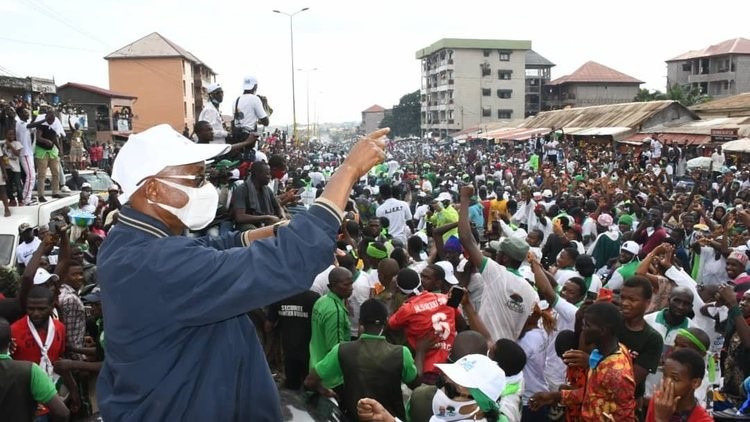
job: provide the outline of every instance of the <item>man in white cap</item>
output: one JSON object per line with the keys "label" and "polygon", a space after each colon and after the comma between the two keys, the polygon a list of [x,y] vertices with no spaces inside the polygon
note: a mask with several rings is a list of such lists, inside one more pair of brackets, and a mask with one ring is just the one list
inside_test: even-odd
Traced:
{"label": "man in white cap", "polygon": [[99,252],[97,273],[102,295],[102,308],[106,309],[107,357],[98,376],[97,391],[102,417],[108,420],[164,420],[178,415],[185,420],[282,420],[277,390],[247,312],[309,289],[314,277],[329,264],[347,200],[354,183],[373,166],[384,160],[386,127],[359,140],[315,203],[286,227],[272,226],[249,232],[233,232],[217,238],[192,238],[180,236],[186,229],[200,230],[213,220],[218,200],[218,190],[206,180],[205,161],[227,152],[229,145],[195,144],[164,124],[131,136],[118,155],[111,175],[123,190],[119,200],[125,204]]}
{"label": "man in white cap", "polygon": [[[263,103],[258,95],[256,95],[258,85],[257,80],[254,76],[246,76],[243,80],[243,94],[237,98],[233,107],[233,142],[238,143],[246,140],[248,136],[253,136],[257,137],[257,126],[259,123],[264,126],[269,126],[269,118],[264,108]],[[253,161],[258,161],[256,156]]]}
{"label": "man in white cap", "polygon": [[225,144],[228,133],[224,126],[219,107],[223,99],[224,94],[221,85],[217,83],[212,83],[207,86],[208,100],[205,104],[199,115],[198,121],[205,121],[209,123],[213,131],[213,139],[212,143],[219,144]]}

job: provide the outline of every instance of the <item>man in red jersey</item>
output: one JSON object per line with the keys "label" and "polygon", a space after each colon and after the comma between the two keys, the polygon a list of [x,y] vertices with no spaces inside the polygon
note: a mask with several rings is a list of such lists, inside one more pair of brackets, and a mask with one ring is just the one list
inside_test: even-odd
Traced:
{"label": "man in red jersey", "polygon": [[434,365],[446,362],[456,335],[456,323],[457,309],[447,305],[448,296],[443,294],[422,291],[419,275],[412,269],[404,268],[397,274],[397,282],[398,288],[409,297],[403,304],[388,320],[388,326],[392,329],[404,329],[409,344],[413,349],[417,349],[417,343],[423,338],[436,337],[436,344],[426,352],[422,369],[422,382],[433,385],[437,380],[438,373]]}

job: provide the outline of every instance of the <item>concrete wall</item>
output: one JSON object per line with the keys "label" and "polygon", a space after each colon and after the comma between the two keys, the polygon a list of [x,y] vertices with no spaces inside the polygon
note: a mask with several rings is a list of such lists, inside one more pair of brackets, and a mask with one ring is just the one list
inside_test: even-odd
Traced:
{"label": "concrete wall", "polygon": [[125,92],[137,97],[137,107],[134,111],[133,130],[139,132],[158,124],[165,123],[169,124],[181,133],[186,122],[191,127],[194,121],[192,91],[187,99],[184,94],[183,81],[189,91],[192,80],[192,70],[188,71],[190,63],[180,58],[170,58],[140,59],[117,59],[109,60],[109,87],[112,91]]}
{"label": "concrete wall", "polygon": [[379,126],[385,115],[385,111],[381,112],[363,112],[362,115],[364,132],[369,133],[378,129]]}
{"label": "concrete wall", "polygon": [[575,95],[575,107],[582,107],[600,105],[623,103],[632,102],[638,93],[638,84],[569,84],[568,93]]}
{"label": "concrete wall", "polygon": [[[455,82],[454,99],[454,120],[459,122],[463,121],[463,128],[473,127],[486,123],[500,121],[497,114],[499,109],[505,109],[512,110],[511,119],[523,118],[525,111],[525,51],[515,50],[511,52],[509,61],[500,61],[498,50],[490,50],[489,57],[484,57],[484,50],[475,49],[456,49],[453,57],[455,65],[453,76]],[[512,90],[511,99],[500,99],[497,93],[499,89]],[[499,69],[512,71],[510,80],[500,80],[498,74]],[[487,63],[491,73],[487,76],[482,76],[480,64]],[[482,108],[490,108],[490,116],[482,116]],[[482,88],[490,90],[490,96],[483,96]]]}

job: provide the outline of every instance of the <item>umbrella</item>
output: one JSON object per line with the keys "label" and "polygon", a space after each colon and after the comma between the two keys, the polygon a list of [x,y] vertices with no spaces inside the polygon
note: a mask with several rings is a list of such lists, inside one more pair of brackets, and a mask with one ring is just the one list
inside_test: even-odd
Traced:
{"label": "umbrella", "polygon": [[750,138],[745,138],[741,139],[727,142],[721,145],[723,151],[735,152],[750,153]]}
{"label": "umbrella", "polygon": [[691,170],[698,169],[703,169],[707,170],[711,168],[712,159],[709,157],[698,157],[687,161],[687,169]]}

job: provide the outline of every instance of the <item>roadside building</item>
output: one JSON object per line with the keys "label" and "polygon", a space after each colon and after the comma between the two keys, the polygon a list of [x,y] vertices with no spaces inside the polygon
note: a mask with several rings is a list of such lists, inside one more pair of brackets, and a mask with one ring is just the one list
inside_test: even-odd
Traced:
{"label": "roadside building", "polygon": [[[102,141],[112,141],[117,140],[124,141],[132,132],[132,126],[134,111],[133,106],[136,100],[135,96],[85,84],[70,82],[57,88],[61,101],[73,104],[85,113],[88,124],[87,132],[91,135],[91,139]],[[69,124],[66,120],[63,125]]]}
{"label": "roadside building", "polygon": [[549,82],[546,87],[547,91],[546,108],[551,110],[569,107],[585,107],[611,104],[628,103],[632,102],[638,93],[639,87],[643,82],[633,77],[593,61],[588,61],[572,73],[561,77]]}
{"label": "roadside building", "polygon": [[689,51],[666,61],[668,77],[668,87],[676,84],[688,89],[696,87],[700,88],[700,92],[715,99],[725,98],[734,95],[750,91],[750,40],[745,38],[735,38],[698,50]]}

